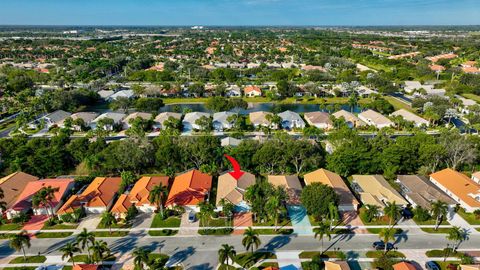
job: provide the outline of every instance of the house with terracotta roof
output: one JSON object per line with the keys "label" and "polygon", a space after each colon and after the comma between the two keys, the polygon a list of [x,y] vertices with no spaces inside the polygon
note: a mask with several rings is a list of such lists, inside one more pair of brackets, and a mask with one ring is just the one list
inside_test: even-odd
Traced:
{"label": "house with terracotta roof", "polygon": [[253,97],[262,96],[262,91],[259,86],[249,85],[244,88],[244,95],[247,97]]}
{"label": "house with terracotta roof", "polygon": [[393,269],[394,270],[417,270],[417,268],[412,264],[408,262],[402,261],[404,262],[395,263],[397,264],[392,265]]}
{"label": "house with terracotta roof", "polygon": [[396,181],[399,186],[401,190],[401,194],[409,201],[412,207],[416,207],[419,206],[430,211],[432,203],[438,200],[444,202],[452,208],[457,204],[454,200],[423,176],[417,175],[398,175]]}
{"label": "house with terracotta roof", "polygon": [[299,176],[293,175],[268,175],[267,177],[267,181],[275,187],[280,187],[284,188],[287,192],[289,198],[288,199],[288,204],[295,205],[299,205],[300,203],[300,195],[302,190],[302,186],[298,177]]}
{"label": "house with terracotta roof", "polygon": [[350,268],[347,262],[345,261],[324,261],[324,269],[327,270],[350,270]]}
{"label": "house with terracotta roof", "polygon": [[436,172],[430,175],[430,181],[438,187],[457,202],[461,207],[465,208],[466,212],[473,212],[478,209],[480,209],[480,184],[471,179],[466,175],[449,168]]}
{"label": "house with terracotta roof", "polygon": [[[6,214],[8,219],[10,219],[22,212],[26,212],[33,208],[33,215],[47,215],[50,211],[50,206],[55,213],[62,204],[74,186],[74,179],[68,178],[64,178],[62,179],[46,179],[35,181],[28,182],[28,183],[18,197],[11,207],[7,209]],[[34,195],[43,188],[49,187],[59,190],[55,191],[51,205],[47,206],[42,205],[38,207],[33,207],[32,203],[32,199]]]}
{"label": "house with terracotta roof", "polygon": [[343,180],[339,175],[335,173],[322,168],[304,175],[304,180],[307,185],[314,183],[321,183],[329,186],[333,188],[337,194],[339,198],[339,206],[338,204],[339,211],[355,211],[358,209],[359,203],[353,194]]}
{"label": "house with terracotta roof", "polygon": [[[0,179],[0,188],[4,194],[4,198],[0,200],[6,203],[5,208],[7,209],[11,207],[16,201],[18,197],[27,185],[31,182],[37,181],[39,178],[26,173],[20,172],[15,172]],[[2,213],[2,209],[0,209],[0,213]]]}
{"label": "house with terracotta roof", "polygon": [[57,211],[57,214],[61,215],[69,213],[73,213],[75,209],[82,207],[84,208],[86,213],[102,213],[108,210],[112,206],[118,190],[122,181],[121,177],[96,177],[84,190],[70,197],[66,203]]}
{"label": "house with terracotta roof", "polygon": [[75,264],[72,269],[73,270],[95,270],[99,269],[100,266],[99,265],[89,264]]}
{"label": "house with terracotta roof", "polygon": [[175,177],[166,202],[165,205],[167,207],[182,206],[186,208],[194,210],[198,210],[197,205],[205,200],[209,195],[211,189],[212,183],[212,176],[201,172],[198,170],[193,169]]}
{"label": "house with terracotta roof", "polygon": [[216,204],[218,207],[222,199],[235,205],[245,204],[244,198],[244,194],[247,188],[252,185],[255,184],[256,180],[255,175],[247,172],[244,172],[242,176],[238,180],[234,178],[229,172],[223,174],[218,177],[217,194],[216,200]]}
{"label": "house with terracotta roof", "polygon": [[166,176],[158,176],[152,177],[144,176],[137,181],[131,190],[120,195],[118,199],[111,209],[111,213],[112,213],[118,218],[125,218],[128,210],[133,204],[140,212],[147,213],[152,213],[157,210],[157,204],[150,202],[149,198],[150,192],[154,187],[159,185],[167,187],[169,186],[169,178]]}
{"label": "house with terracotta roof", "polygon": [[360,199],[364,205],[375,205],[381,208],[379,210],[383,210],[387,202],[394,203],[400,206],[405,206],[409,203],[386,181],[382,175],[353,175],[352,187],[357,194],[359,195]]}
{"label": "house with terracotta roof", "polygon": [[304,114],[304,117],[306,121],[310,126],[314,126],[321,129],[329,129],[333,128],[333,123],[330,119],[329,113],[317,111],[315,112],[309,112]]}

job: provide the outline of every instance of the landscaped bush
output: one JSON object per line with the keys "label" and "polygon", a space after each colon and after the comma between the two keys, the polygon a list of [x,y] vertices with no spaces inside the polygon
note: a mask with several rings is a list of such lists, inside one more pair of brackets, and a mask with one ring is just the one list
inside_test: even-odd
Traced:
{"label": "landscaped bush", "polygon": [[12,223],[23,223],[27,222],[30,218],[31,217],[27,214],[23,212],[18,213],[20,214],[15,215],[12,219]]}
{"label": "landscaped bush", "polygon": [[414,210],[414,216],[415,220],[422,222],[424,222],[432,218],[428,210],[423,208],[419,206],[417,206]]}
{"label": "landscaped bush", "polygon": [[475,216],[475,217],[477,220],[480,219],[480,209],[478,209],[473,212],[473,213]]}

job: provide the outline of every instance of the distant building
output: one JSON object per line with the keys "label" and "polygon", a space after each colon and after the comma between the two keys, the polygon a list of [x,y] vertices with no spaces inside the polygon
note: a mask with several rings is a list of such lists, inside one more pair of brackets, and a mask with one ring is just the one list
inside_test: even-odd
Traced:
{"label": "distant building", "polygon": [[350,128],[357,127],[365,126],[366,124],[359,118],[353,114],[344,110],[341,110],[332,114],[336,119],[341,119],[342,117]]}
{"label": "distant building", "polygon": [[306,121],[310,126],[314,126],[321,129],[329,129],[333,128],[333,123],[330,119],[330,118],[329,114],[325,112],[321,112],[317,111],[318,112],[309,112],[304,114],[304,117]]}
{"label": "distant building", "polygon": [[277,115],[282,119],[281,125],[283,129],[302,129],[305,127],[305,123],[298,113],[288,110]]}
{"label": "distant building", "polygon": [[412,122],[413,122],[416,127],[429,126],[429,121],[428,121],[421,117],[411,112],[404,109],[400,109],[392,113],[391,116],[398,116],[402,117],[405,121]]}
{"label": "distant building", "polygon": [[387,127],[392,127],[395,125],[394,124],[391,120],[379,113],[370,109],[359,114],[358,117],[360,119],[368,125],[377,127],[379,129]]}

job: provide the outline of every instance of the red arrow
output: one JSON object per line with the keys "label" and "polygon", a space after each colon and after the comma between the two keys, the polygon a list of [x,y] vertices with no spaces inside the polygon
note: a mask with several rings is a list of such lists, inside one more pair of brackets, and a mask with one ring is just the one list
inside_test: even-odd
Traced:
{"label": "red arrow", "polygon": [[240,178],[244,173],[244,172],[240,170],[240,166],[238,162],[232,157],[226,154],[223,155],[229,160],[232,165],[234,171],[232,172],[230,172],[228,173],[238,181]]}

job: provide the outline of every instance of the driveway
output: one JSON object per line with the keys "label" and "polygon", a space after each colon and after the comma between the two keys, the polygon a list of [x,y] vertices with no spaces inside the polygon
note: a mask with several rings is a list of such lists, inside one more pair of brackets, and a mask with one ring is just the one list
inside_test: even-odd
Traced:
{"label": "driveway", "polygon": [[252,213],[250,212],[242,212],[240,213],[235,213],[233,219],[233,223],[234,229],[233,234],[240,235],[242,235],[245,231],[245,229],[237,229],[237,227],[246,227],[253,226],[253,222]]}
{"label": "driveway", "polygon": [[293,270],[302,269],[301,266],[301,261],[299,258],[299,253],[301,252],[293,251],[283,251],[281,252],[275,252],[275,253],[277,257],[277,261],[280,269],[283,270]]}
{"label": "driveway", "polygon": [[99,224],[101,220],[101,216],[97,214],[93,215],[89,214],[91,215],[89,215],[81,220],[79,225],[77,228],[77,230],[83,230],[83,228],[86,228],[88,230],[92,230],[96,229]]}
{"label": "driveway", "polygon": [[306,209],[302,206],[296,205],[288,205],[287,208],[288,214],[292,223],[293,229],[295,234],[300,235],[312,235],[313,233],[312,226],[308,217]]}
{"label": "driveway", "polygon": [[146,229],[150,228],[155,214],[153,213],[139,213],[135,218],[134,222],[133,220],[132,228],[139,228]]}
{"label": "driveway", "polygon": [[[27,222],[25,223],[22,229],[25,230],[29,231],[30,230],[38,230],[42,229],[45,223],[48,219],[49,218],[48,215],[35,215],[31,217],[31,219]],[[31,237],[35,237],[34,233],[33,235],[32,233]]]}
{"label": "driveway", "polygon": [[198,227],[200,226],[200,222],[198,218],[195,222],[189,222],[188,219],[188,213],[190,212],[186,211],[182,216],[181,221],[180,228],[177,235],[186,235],[197,236],[198,234]]}
{"label": "driveway", "polygon": [[402,218],[398,223],[398,225],[405,225],[412,226],[404,230],[404,231],[410,235],[413,234],[423,234],[427,233],[425,232],[411,219],[404,219]]}
{"label": "driveway", "polygon": [[346,226],[350,225],[353,229],[354,233],[361,234],[365,234],[369,233],[367,229],[362,228],[358,228],[358,226],[363,226],[364,224],[357,213],[358,212],[352,211],[344,211],[346,212],[341,212],[341,217],[343,222]]}
{"label": "driveway", "polygon": [[464,229],[465,229],[472,234],[480,234],[480,232],[478,231],[473,227],[465,220],[458,214],[453,212],[450,212],[448,215],[448,221],[451,225],[460,227]]}

